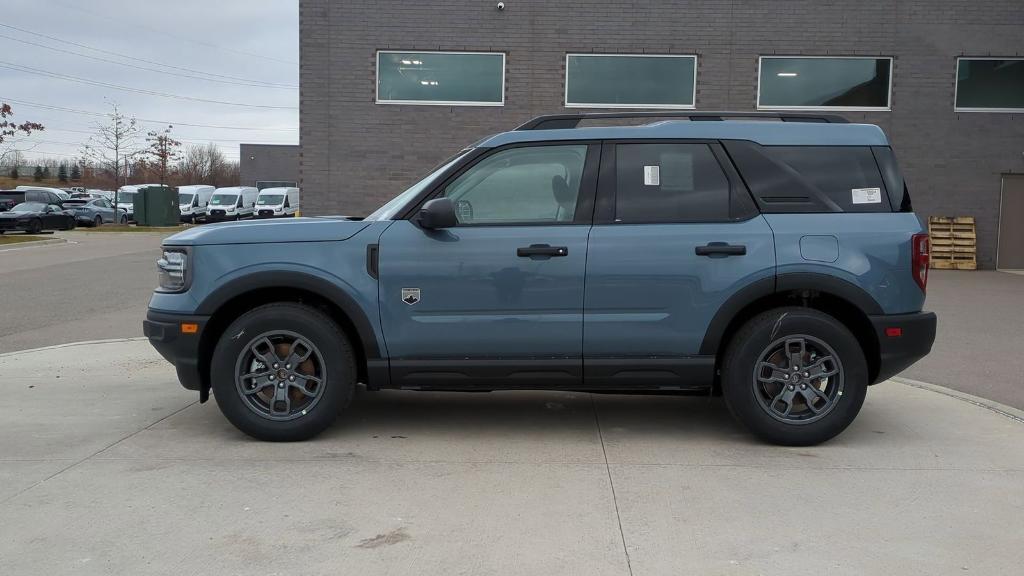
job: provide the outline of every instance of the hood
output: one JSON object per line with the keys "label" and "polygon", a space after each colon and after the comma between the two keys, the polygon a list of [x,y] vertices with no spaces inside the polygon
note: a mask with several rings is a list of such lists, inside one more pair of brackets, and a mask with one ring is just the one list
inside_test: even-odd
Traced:
{"label": "hood", "polygon": [[191,228],[165,239],[164,245],[195,246],[204,245],[331,241],[345,240],[353,236],[367,226],[369,222],[350,220],[343,217],[325,217],[321,218],[300,218],[246,221],[204,225]]}

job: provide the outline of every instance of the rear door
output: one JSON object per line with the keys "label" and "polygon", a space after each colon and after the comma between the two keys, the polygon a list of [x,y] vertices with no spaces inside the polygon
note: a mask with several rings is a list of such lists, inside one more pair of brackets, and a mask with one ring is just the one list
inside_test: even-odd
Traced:
{"label": "rear door", "polygon": [[775,257],[772,231],[757,210],[719,143],[706,141],[643,141],[639,142],[609,142],[604,145],[594,225],[589,238],[584,319],[584,374],[587,386],[683,388],[710,383],[714,367],[714,354],[700,348],[713,318],[731,296],[745,287],[759,283],[769,289],[774,281]]}

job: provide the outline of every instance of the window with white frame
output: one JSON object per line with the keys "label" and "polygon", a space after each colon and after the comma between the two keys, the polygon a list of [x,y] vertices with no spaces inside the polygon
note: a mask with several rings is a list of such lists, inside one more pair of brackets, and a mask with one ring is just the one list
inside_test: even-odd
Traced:
{"label": "window with white frame", "polygon": [[695,90],[697,57],[693,55],[566,54],[565,107],[636,108],[670,108],[691,109],[695,107]]}
{"label": "window with white frame", "polygon": [[377,52],[377,103],[388,104],[499,106],[504,105],[504,83],[505,53],[465,52],[413,52],[381,50]]}
{"label": "window with white frame", "polygon": [[758,109],[775,110],[889,110],[891,98],[892,57],[833,57],[811,56],[762,56],[760,60],[757,105]]}
{"label": "window with white frame", "polygon": [[1002,59],[962,57],[957,59],[955,110],[963,112],[1024,112],[1024,58],[1006,58]]}

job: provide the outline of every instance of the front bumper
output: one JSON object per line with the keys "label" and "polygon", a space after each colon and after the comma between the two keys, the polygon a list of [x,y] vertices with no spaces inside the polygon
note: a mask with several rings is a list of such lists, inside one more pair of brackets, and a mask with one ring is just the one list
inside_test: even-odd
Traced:
{"label": "front bumper", "polygon": [[[202,359],[200,344],[204,330],[209,320],[209,316],[181,315],[150,310],[143,322],[144,334],[156,350],[167,360],[175,366],[179,381],[185,389],[202,391],[204,399],[208,386],[203,375],[201,363]],[[193,333],[183,333],[181,327],[182,323],[197,324],[199,329]]]}
{"label": "front bumper", "polygon": [[879,371],[873,383],[881,382],[898,374],[928,354],[932,347],[936,335],[937,317],[933,312],[918,312],[920,313],[874,316],[869,317],[879,343]]}
{"label": "front bumper", "polygon": [[5,231],[26,231],[30,229],[31,221],[27,219],[23,220],[17,219],[0,219],[0,230]]}

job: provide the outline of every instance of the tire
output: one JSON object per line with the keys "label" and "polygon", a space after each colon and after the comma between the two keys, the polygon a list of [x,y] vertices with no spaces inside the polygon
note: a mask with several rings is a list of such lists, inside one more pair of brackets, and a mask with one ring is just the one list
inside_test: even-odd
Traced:
{"label": "tire", "polygon": [[39,234],[42,230],[42,221],[37,219],[32,221],[28,230],[26,234]]}
{"label": "tire", "polygon": [[102,224],[102,217],[98,215],[97,215],[94,220],[92,224],[92,227],[97,228],[101,226]]}
{"label": "tire", "polygon": [[[227,328],[216,346],[211,362],[211,382],[217,405],[230,422],[243,432],[259,440],[280,442],[307,440],[327,429],[352,399],[357,379],[355,355],[347,337],[332,319],[315,308],[295,303],[273,303],[256,308],[242,315]],[[315,362],[305,369],[307,374],[322,377],[315,389],[318,395],[315,400],[302,393],[300,384],[289,384],[273,374],[284,374],[288,371],[275,372],[264,365],[254,356],[262,337],[269,334],[271,339],[296,337],[311,344],[310,360]],[[275,340],[274,349],[267,346],[262,350],[264,357],[283,362],[283,358],[275,358],[266,353],[274,351],[287,358],[289,349],[300,351],[302,347],[289,348],[288,342],[279,343]],[[272,374],[261,379],[235,377],[247,373]],[[279,392],[288,396],[289,400],[286,406],[273,395]],[[287,408],[288,414],[274,416],[272,407]],[[243,387],[259,393],[244,393]]]}
{"label": "tire", "polygon": [[[756,436],[770,443],[789,446],[806,446],[819,444],[838,435],[853,421],[863,405],[869,378],[865,355],[858,341],[848,328],[835,318],[817,310],[797,306],[770,310],[752,318],[737,331],[727,347],[721,363],[721,380],[724,399],[733,417]],[[805,366],[793,366],[793,358],[802,358]]]}

